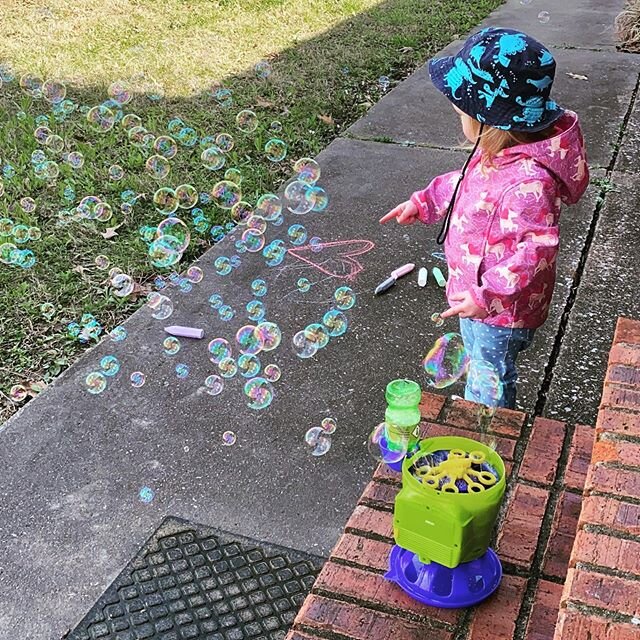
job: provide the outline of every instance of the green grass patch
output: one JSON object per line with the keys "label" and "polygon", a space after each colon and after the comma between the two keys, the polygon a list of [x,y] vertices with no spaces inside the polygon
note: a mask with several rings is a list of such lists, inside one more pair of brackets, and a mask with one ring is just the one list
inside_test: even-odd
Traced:
{"label": "green grass patch", "polygon": [[[51,0],[45,9],[11,2],[0,7],[0,28],[6,59],[18,77],[27,72],[64,80],[75,111],[59,119],[45,100],[26,95],[15,80],[0,88],[0,158],[4,172],[4,195],[0,196],[0,216],[42,231],[42,237],[19,246],[34,252],[38,262],[28,269],[0,263],[0,422],[17,406],[7,398],[11,385],[52,381],[86,346],[67,336],[66,325],[91,312],[107,332],[139,306],[159,270],[150,265],[140,227],[156,226],[163,218],[151,201],[156,188],[188,183],[207,193],[230,166],[241,170],[243,199],[255,204],[259,195],[276,189],[290,175],[293,159],[319,152],[382,96],[378,77],[389,76],[392,88],[436,51],[471,28],[501,2],[488,0],[469,3],[465,0],[393,0],[381,3],[368,0],[295,2],[282,0],[164,2],[136,1],[71,3]],[[152,152],[134,147],[120,124],[104,134],[91,130],[83,111],[106,100],[108,85],[115,80],[128,80],[137,94],[122,111],[137,114],[153,136],[168,135],[168,123],[178,116],[202,138],[228,131],[236,141],[222,171],[208,171],[200,162],[201,146],[180,146],[167,178],[158,182],[145,172],[144,163]],[[108,272],[95,266],[95,257],[106,254],[111,265],[134,277],[141,291],[137,298],[115,298],[108,284]],[[70,220],[68,215],[86,195],[96,195],[111,205],[115,214],[110,221]],[[208,231],[196,231],[189,210],[179,210],[191,229],[192,241],[177,269],[182,269],[213,243]],[[52,132],[64,139],[64,152],[53,152],[34,138],[34,131],[45,116]],[[35,174],[31,155],[40,149],[59,169],[58,177],[44,180]],[[288,157],[280,163],[268,162],[262,147],[274,135],[288,143]],[[253,109],[259,117],[259,128],[249,135],[238,131],[234,121],[239,109]],[[222,108],[206,89],[216,82],[233,91],[233,105]],[[209,226],[226,222],[229,214],[211,205],[200,205]],[[131,212],[121,211],[121,194],[128,189],[140,194]],[[267,81],[256,77],[252,65],[267,58],[273,71]],[[79,150],[86,160],[78,170],[63,161],[63,153]],[[114,163],[124,168],[124,178],[117,182],[109,179],[108,170]],[[36,211],[27,214],[18,203],[24,196],[35,199]],[[46,319],[40,309],[45,302],[55,306],[55,315]],[[102,235],[108,227],[116,227],[117,236],[107,240]],[[276,134],[269,129],[272,121],[280,121],[283,129]],[[161,101],[150,100],[149,92],[163,92]],[[0,235],[0,245],[13,239]]]}

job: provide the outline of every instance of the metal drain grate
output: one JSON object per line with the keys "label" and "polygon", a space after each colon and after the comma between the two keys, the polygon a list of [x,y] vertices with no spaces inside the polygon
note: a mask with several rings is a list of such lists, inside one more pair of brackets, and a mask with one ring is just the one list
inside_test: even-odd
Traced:
{"label": "metal drain grate", "polygon": [[286,548],[263,543],[216,529],[196,525],[174,518],[167,518],[137,555],[127,566],[77,627],[64,636],[65,640],[257,640],[282,640],[291,624],[305,597],[309,592],[323,563],[323,559]]}

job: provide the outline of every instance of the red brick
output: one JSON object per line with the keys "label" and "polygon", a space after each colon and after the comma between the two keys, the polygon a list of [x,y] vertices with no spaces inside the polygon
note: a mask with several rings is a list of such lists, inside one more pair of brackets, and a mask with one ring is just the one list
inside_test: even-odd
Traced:
{"label": "red brick", "polygon": [[371,534],[371,533],[387,539],[393,539],[392,518],[393,520],[392,512],[376,510],[362,505],[357,505],[346,525],[345,530],[349,532],[356,531]]}
{"label": "red brick", "polygon": [[467,400],[453,400],[448,408],[445,415],[444,422],[451,425],[470,430],[476,430],[478,427],[478,412],[481,405]]}
{"label": "red brick", "polygon": [[315,635],[311,635],[294,630],[291,630],[284,639],[287,640],[317,640],[321,637]]}
{"label": "red brick", "polygon": [[622,435],[640,437],[640,414],[623,411],[618,411],[611,408],[605,408],[600,410],[596,427],[596,433],[599,434],[605,432],[609,432]]}
{"label": "red brick", "polygon": [[336,558],[369,568],[386,571],[388,568],[388,558],[393,545],[389,543],[362,537],[347,533],[342,535],[331,554],[331,558]]}
{"label": "red brick", "polygon": [[382,575],[368,571],[328,562],[323,569],[313,586],[313,591],[329,597],[333,594],[341,594],[365,607],[371,605],[375,608],[383,607],[389,613],[398,613],[402,615],[404,611],[418,617],[437,620],[444,623],[455,625],[460,617],[460,611],[456,610],[427,607],[408,595],[394,583],[385,579]]}
{"label": "red brick", "polygon": [[[423,438],[429,437],[446,436],[457,436],[480,440],[479,434],[475,434],[463,429],[459,429],[451,426],[434,423],[422,423],[421,428],[421,434]],[[490,435],[484,437],[483,441],[496,444],[496,449],[500,456],[508,460],[513,460],[513,455],[515,448],[516,440],[513,440],[497,436]]]}
{"label": "red brick", "polygon": [[579,521],[581,527],[588,524],[595,524],[620,533],[640,536],[640,505],[623,502],[610,497],[598,496],[588,496],[583,498],[583,503]]}
{"label": "red brick", "polygon": [[621,344],[614,344],[609,354],[609,365],[614,364],[621,364],[636,367],[640,366],[640,347],[631,345]]}
{"label": "red brick", "polygon": [[526,414],[519,411],[503,408],[497,408],[489,427],[489,431],[514,438],[519,438],[526,419]]}
{"label": "red brick", "polygon": [[504,521],[499,534],[497,547],[501,558],[506,561],[519,566],[530,568],[536,548],[544,514],[549,495],[548,491],[540,488],[523,485],[518,483],[511,497]]}
{"label": "red brick", "polygon": [[627,366],[618,364],[614,364],[608,367],[606,375],[606,381],[611,383],[622,384],[636,387],[640,386],[640,368]]}
{"label": "red brick", "polygon": [[399,640],[451,640],[452,633],[443,629],[435,629],[426,623],[409,621],[395,616],[381,613],[349,603],[333,600],[319,596],[312,595],[307,597],[296,619],[296,626],[305,631],[321,630],[323,633],[341,635],[354,640],[370,640],[374,638],[391,638]]}
{"label": "red brick", "polygon": [[576,533],[581,509],[582,496],[562,491],[556,507],[551,532],[544,555],[543,572],[546,575],[565,578]]}
{"label": "red brick", "polygon": [[613,342],[616,344],[621,343],[640,345],[640,322],[633,319],[623,317],[619,317],[617,321]]}
{"label": "red brick", "polygon": [[395,498],[400,488],[398,485],[393,485],[386,483],[370,482],[365,489],[359,502],[361,503],[375,503],[389,507],[393,507]]}
{"label": "red brick", "polygon": [[640,576],[640,541],[628,540],[582,530],[577,533],[571,557],[571,567],[579,563],[584,563],[617,570],[623,572]]}
{"label": "red brick", "polygon": [[636,498],[640,495],[640,471],[634,471],[622,469],[611,468],[601,464],[590,466],[585,486],[585,491],[592,492],[592,491],[620,496]]}
{"label": "red brick", "polygon": [[622,408],[640,411],[640,391],[632,388],[622,387],[612,384],[605,383],[602,397],[600,407],[611,406],[609,407]]}
{"label": "red brick", "polygon": [[611,576],[576,568],[569,568],[563,594],[563,605],[568,601],[632,616],[640,615],[640,581]]}
{"label": "red brick", "polygon": [[582,491],[584,487],[589,466],[591,459],[593,445],[595,437],[595,430],[591,427],[584,425],[576,425],[574,433],[572,437],[567,465],[565,469],[564,478],[564,486]]}
{"label": "red brick", "polygon": [[526,580],[520,577],[504,575],[496,593],[477,607],[472,621],[468,640],[508,640],[513,638],[516,627],[515,625],[521,605],[526,585]]}
{"label": "red brick", "polygon": [[631,624],[613,622],[593,615],[588,615],[580,611],[569,609],[561,609],[554,639],[556,640],[638,640],[638,627]]}
{"label": "red brick", "polygon": [[436,420],[438,417],[446,401],[446,396],[425,392],[423,392],[421,402],[419,406],[422,418],[428,420]]}
{"label": "red brick", "polygon": [[374,472],[373,477],[374,480],[383,481],[401,485],[401,473],[392,470],[385,464],[380,464]]}
{"label": "red brick", "polygon": [[556,625],[562,592],[562,585],[550,582],[545,580],[541,580],[536,587],[536,591],[529,620],[526,631],[525,640],[552,640]]}
{"label": "red brick", "polygon": [[596,464],[600,462],[613,463],[633,467],[640,467],[640,442],[635,442],[605,439],[600,439],[594,445],[592,457],[592,463]]}
{"label": "red brick", "polygon": [[562,451],[566,428],[566,423],[539,417],[534,421],[530,438],[527,445],[519,474],[519,478],[547,485],[553,484],[555,478],[560,457]]}

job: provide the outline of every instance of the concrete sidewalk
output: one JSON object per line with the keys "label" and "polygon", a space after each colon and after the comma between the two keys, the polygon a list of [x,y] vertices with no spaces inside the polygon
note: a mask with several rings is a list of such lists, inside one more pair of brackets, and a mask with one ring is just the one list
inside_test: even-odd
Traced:
{"label": "concrete sidewalk", "polygon": [[[163,325],[144,307],[125,324],[130,337],[120,345],[106,341],[90,351],[0,430],[0,640],[58,638],[78,621],[165,516],[172,515],[293,548],[327,555],[374,468],[366,452],[367,433],[384,417],[383,389],[388,381],[401,375],[424,382],[419,360],[442,332],[458,330],[454,321],[437,330],[428,317],[445,306],[443,292],[432,283],[421,291],[413,275],[399,282],[386,296],[374,298],[370,292],[396,266],[411,261],[420,266],[441,266],[432,228],[380,226],[377,218],[435,175],[461,166],[465,156],[458,148],[457,118],[447,102],[430,87],[424,67],[388,95],[318,157],[331,203],[325,214],[291,215],[281,229],[272,228],[268,240],[286,236],[287,224],[300,223],[325,242],[367,240],[376,247],[357,257],[363,269],[352,282],[329,276],[289,256],[281,268],[266,268],[260,254],[244,254],[242,267],[226,278],[216,275],[213,263],[218,256],[235,253],[227,240],[214,247],[200,261],[206,277],[189,295],[174,294],[175,311],[168,323],[205,327],[207,340],[183,345],[179,355],[169,359],[162,353]],[[637,195],[629,177],[614,173],[618,139],[635,96],[640,62],[635,56],[615,52],[611,24],[623,2],[565,2],[544,25],[536,17],[543,6],[510,0],[485,22],[525,29],[551,46],[558,61],[556,100],[582,116],[595,178],[612,177],[630,190],[613,193],[600,211],[601,185],[592,186],[580,204],[564,214],[558,284],[549,320],[522,361],[521,405],[527,410],[562,411],[562,420],[589,420],[598,401],[595,392],[584,393],[577,367],[588,348],[608,348],[617,302],[624,297],[626,314],[638,316],[638,264],[619,243],[632,238]],[[211,397],[197,389],[216,368],[207,359],[206,342],[220,335],[232,342],[236,329],[247,321],[241,311],[251,298],[250,283],[259,276],[268,282],[267,317],[277,322],[283,331],[283,345],[262,363],[276,362],[283,371],[272,406],[259,413],[248,408],[238,378],[219,396]],[[291,336],[330,309],[335,288],[348,283],[357,293],[357,304],[348,312],[350,329],[309,360],[298,359],[291,346]],[[122,372],[102,395],[92,396],[84,389],[84,377],[110,352],[121,360]],[[303,442],[305,432],[330,415],[338,424],[330,453],[313,459]],[[582,285],[601,276],[603,259],[612,264],[605,286],[598,287],[598,305],[608,322],[598,325],[577,312],[593,303],[593,292]],[[214,291],[239,310],[232,324],[219,321],[207,302]],[[131,389],[127,375],[136,370],[145,372],[148,381],[141,389]],[[137,499],[140,486],[153,487],[156,498],[147,506]],[[229,428],[238,434],[237,445],[223,448],[220,434]],[[191,370],[187,380],[175,379],[175,363],[186,362]],[[302,275],[314,283],[308,294],[299,293],[295,284]],[[601,381],[604,370],[598,358],[589,375]],[[628,221],[606,234],[617,215]],[[638,168],[627,161],[623,170],[633,172]],[[567,73],[588,76],[588,80],[570,78]],[[638,144],[630,136],[622,147]],[[627,265],[626,280],[617,265]]]}

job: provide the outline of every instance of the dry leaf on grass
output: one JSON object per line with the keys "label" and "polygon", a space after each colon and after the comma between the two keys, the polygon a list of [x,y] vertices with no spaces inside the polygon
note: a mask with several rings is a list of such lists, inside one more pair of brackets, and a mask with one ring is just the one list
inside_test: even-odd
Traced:
{"label": "dry leaf on grass", "polygon": [[330,126],[335,126],[335,122],[332,117],[331,115],[325,115],[319,114],[318,117],[321,121]]}

